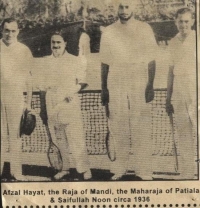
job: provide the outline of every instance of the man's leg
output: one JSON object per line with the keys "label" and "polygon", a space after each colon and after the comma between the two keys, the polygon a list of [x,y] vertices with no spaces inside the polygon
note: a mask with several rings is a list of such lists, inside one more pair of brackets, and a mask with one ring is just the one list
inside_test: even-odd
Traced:
{"label": "man's leg", "polygon": [[56,91],[53,89],[49,89],[46,94],[46,106],[48,121],[48,125],[51,136],[51,138],[53,142],[58,148],[59,152],[60,151],[62,162],[62,170],[61,170],[53,177],[58,180],[64,177],[64,176],[69,174],[69,155],[68,146],[66,138],[57,138],[55,130],[55,127],[58,127],[59,122],[57,117],[58,113],[58,109],[56,109],[57,99],[55,96],[56,95]]}
{"label": "man's leg", "polygon": [[112,92],[112,88],[109,93],[110,97],[109,108],[110,114],[108,122],[109,123],[109,127],[110,137],[113,137],[115,149],[116,156],[116,160],[112,163],[111,167],[111,171],[115,174],[112,178],[114,180],[120,179],[126,172],[128,167],[128,163],[130,147],[130,131],[129,127],[128,106],[128,100],[126,92],[124,90],[120,89],[117,90],[116,87]]}
{"label": "man's leg", "polygon": [[151,130],[152,126],[151,117],[151,105],[146,103],[144,99],[144,93],[140,92],[137,96],[133,96],[130,100],[130,114],[131,136],[133,148],[134,160],[135,173],[144,180],[152,180],[152,145]]}
{"label": "man's leg", "polygon": [[[58,147],[58,149],[60,152],[62,160],[62,170],[59,171],[54,177],[54,178],[58,180],[62,178],[67,175],[69,175],[69,150],[67,141],[66,137],[64,138],[57,138],[55,131],[55,118],[53,119],[50,118],[48,122],[50,132],[53,143]],[[63,130],[62,128],[61,130]]]}
{"label": "man's leg", "polygon": [[91,172],[89,167],[89,163],[86,145],[85,136],[85,132],[83,126],[83,122],[80,104],[79,98],[78,97],[74,97],[72,103],[68,104],[66,104],[66,108],[65,111],[69,111],[65,113],[68,114],[68,121],[69,123],[65,129],[69,146],[70,151],[71,151],[76,163],[76,168],[79,173],[84,173],[84,179],[89,179],[92,177]]}
{"label": "man's leg", "polygon": [[13,102],[6,105],[6,113],[8,124],[9,133],[10,141],[10,152],[11,156],[10,163],[11,174],[18,180],[26,180],[26,177],[22,175],[22,164],[21,160],[22,154],[22,142],[20,137],[19,136],[19,132],[20,122],[22,114],[22,108],[20,108],[21,104],[23,107],[23,103],[15,103]]}
{"label": "man's leg", "polygon": [[194,179],[194,175],[195,165],[197,165],[195,162],[195,151],[197,151],[194,146],[194,141],[195,139],[193,133],[193,128],[191,120],[189,116],[188,110],[187,108],[184,100],[174,101],[174,111],[175,121],[178,138],[178,152],[180,153],[179,160],[179,167],[180,175],[181,179]]}
{"label": "man's leg", "polygon": [[5,159],[4,160],[5,155],[4,155],[6,152],[6,144],[8,141],[8,135],[7,124],[7,120],[6,115],[5,108],[1,102],[1,176],[3,172],[3,170]]}

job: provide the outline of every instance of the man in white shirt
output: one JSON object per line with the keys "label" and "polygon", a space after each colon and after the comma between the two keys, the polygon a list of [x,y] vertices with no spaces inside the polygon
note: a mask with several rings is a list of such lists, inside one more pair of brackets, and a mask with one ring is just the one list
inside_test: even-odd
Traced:
{"label": "man in white shirt", "polygon": [[[194,134],[196,137],[197,123],[196,112],[197,108],[196,103],[197,98],[196,97],[196,38],[195,31],[191,29],[194,24],[193,13],[189,8],[182,8],[177,11],[175,23],[179,32],[169,43],[169,49],[171,60],[168,78],[168,88],[166,106],[166,110],[169,115],[174,113],[175,117],[176,128],[179,141],[178,144],[180,156],[179,157],[179,165],[180,177],[183,179],[193,179],[194,177],[195,158],[194,157]],[[173,105],[172,107],[171,100],[173,100]]]}
{"label": "man in white shirt", "polygon": [[[31,52],[28,47],[21,43],[17,41],[17,37],[19,33],[18,25],[16,20],[12,18],[8,18],[3,21],[2,26],[2,38],[0,42],[1,64],[1,113],[2,111],[1,120],[2,125],[1,129],[3,133],[2,136],[2,162],[1,169],[3,166],[3,151],[5,151],[3,145],[5,140],[9,137],[10,145],[10,155],[11,173],[16,179],[21,180],[26,180],[22,174],[21,159],[20,155],[22,151],[21,140],[19,134],[19,129],[20,121],[22,114],[23,110],[26,108],[30,110],[31,109],[32,87],[30,71],[32,56]],[[24,103],[24,99],[23,92],[27,92],[27,101],[28,102]]]}
{"label": "man in white shirt", "polygon": [[[78,94],[81,88],[80,83],[84,82],[85,77],[83,71],[79,58],[76,57],[70,54],[65,50],[66,44],[62,34],[57,32],[52,35],[51,40],[51,45],[52,55],[46,57],[48,60],[48,67],[46,73],[44,72],[45,79],[44,83],[46,90],[46,103],[48,122],[52,139],[59,149],[61,154],[63,165],[62,169],[59,173],[54,176],[55,179],[61,179],[65,176],[69,174],[69,151],[71,152],[73,157],[75,161],[75,165],[78,172],[83,174],[84,179],[87,180],[92,177],[89,167],[88,157],[87,153],[85,137],[85,133],[83,127],[83,122],[81,110],[81,103]],[[55,132],[55,128],[64,128],[67,138],[57,138]]]}
{"label": "man in white shirt", "polygon": [[144,180],[152,180],[151,158],[152,154],[151,147],[151,115],[150,106],[148,102],[152,101],[154,97],[153,84],[155,72],[155,62],[154,57],[157,46],[153,32],[150,26],[146,23],[138,21],[133,18],[133,1],[125,0],[120,0],[118,11],[119,21],[109,26],[104,30],[101,38],[100,51],[102,66],[102,103],[106,106],[109,102],[109,108],[110,114],[108,118],[110,135],[114,139],[115,143],[116,161],[112,163],[111,171],[115,174],[112,178],[114,180],[120,179],[126,172],[128,168],[130,145],[130,136],[134,152],[134,165],[136,174]]}

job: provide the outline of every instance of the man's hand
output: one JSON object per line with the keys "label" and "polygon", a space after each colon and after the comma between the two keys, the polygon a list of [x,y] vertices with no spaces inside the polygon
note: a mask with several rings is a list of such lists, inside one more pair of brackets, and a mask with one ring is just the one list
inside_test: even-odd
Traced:
{"label": "man's hand", "polygon": [[31,104],[29,104],[26,102],[25,101],[23,110],[26,111],[24,110],[32,111]]}
{"label": "man's hand", "polygon": [[35,109],[31,108],[31,106],[26,103],[25,104],[23,110],[23,112],[27,111],[28,114],[31,114],[36,116],[37,113]]}
{"label": "man's hand", "polygon": [[69,103],[73,100],[73,97],[71,96],[69,96],[65,98],[65,100],[68,104]]}
{"label": "man's hand", "polygon": [[103,106],[107,105],[109,102],[109,92],[107,88],[103,89],[102,88],[101,95],[101,101]]}
{"label": "man's hand", "polygon": [[101,102],[103,106],[106,106],[109,102],[109,92],[107,88],[107,81],[109,70],[109,65],[102,63],[101,66],[101,90],[102,88],[101,95]]}
{"label": "man's hand", "polygon": [[28,114],[31,114],[36,116],[37,114],[36,110],[34,109],[29,109],[31,110],[27,109],[28,110]]}
{"label": "man's hand", "polygon": [[166,101],[166,111],[168,115],[168,116],[172,114],[173,112],[174,114],[174,109],[172,104],[170,103],[172,102]]}
{"label": "man's hand", "polygon": [[87,83],[79,83],[79,84],[81,87],[79,91],[80,92],[89,86],[88,85]]}
{"label": "man's hand", "polygon": [[151,102],[154,98],[154,90],[152,86],[148,84],[145,91],[145,97],[146,103],[147,103]]}

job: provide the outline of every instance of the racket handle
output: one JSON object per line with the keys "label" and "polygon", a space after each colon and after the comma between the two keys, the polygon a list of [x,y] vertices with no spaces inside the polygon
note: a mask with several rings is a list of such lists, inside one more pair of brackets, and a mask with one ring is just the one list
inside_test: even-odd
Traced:
{"label": "racket handle", "polygon": [[173,119],[173,115],[172,112],[169,116],[170,120],[170,122],[172,133],[172,137],[174,150],[175,158],[175,172],[178,172],[179,167],[177,166],[179,166],[178,163],[178,158],[177,149],[175,141],[174,132],[175,134],[174,125]]}

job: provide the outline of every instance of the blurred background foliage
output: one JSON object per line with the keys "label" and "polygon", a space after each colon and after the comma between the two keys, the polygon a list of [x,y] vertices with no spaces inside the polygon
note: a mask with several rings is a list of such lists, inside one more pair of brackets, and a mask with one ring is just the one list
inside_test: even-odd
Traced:
{"label": "blurred background foliage", "polygon": [[[20,33],[18,37],[19,40],[30,48],[34,57],[42,57],[51,54],[50,41],[51,36],[55,30],[60,30],[64,31],[67,42],[67,51],[72,54],[77,56],[79,51],[78,46],[80,35],[84,31],[89,35],[90,39],[91,53],[99,53],[101,35],[104,27],[111,24],[117,20],[117,0],[39,0],[0,0],[0,24],[4,18],[10,17],[14,17],[19,21]],[[166,44],[177,32],[177,29],[174,23],[174,16],[177,9],[187,6],[195,10],[195,0],[127,0],[134,4],[134,15],[136,19],[148,22],[153,29],[157,42],[162,42],[163,40]],[[0,39],[2,34],[0,28]]]}
{"label": "blurred background foliage", "polygon": [[[70,22],[75,22],[83,20],[89,20],[93,22],[98,22],[102,25],[109,25],[117,20],[117,15],[116,0],[106,0],[102,1],[96,0],[0,0],[0,22],[5,18],[13,16],[18,19],[21,28],[45,27],[46,26],[66,24]],[[164,21],[173,20],[175,12],[178,8],[186,6],[194,9],[195,4],[195,0],[133,0],[136,5],[134,13],[136,19],[149,22],[157,22]]]}

